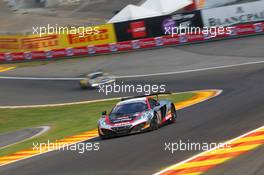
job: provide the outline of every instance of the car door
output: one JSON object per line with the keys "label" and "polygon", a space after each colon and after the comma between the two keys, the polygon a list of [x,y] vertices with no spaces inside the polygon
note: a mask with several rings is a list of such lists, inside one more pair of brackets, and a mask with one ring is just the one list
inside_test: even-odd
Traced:
{"label": "car door", "polygon": [[155,111],[157,112],[158,116],[157,115],[159,123],[160,124],[162,120],[162,116],[159,103],[158,102],[158,101],[152,98],[149,98],[148,101],[150,105],[150,108]]}

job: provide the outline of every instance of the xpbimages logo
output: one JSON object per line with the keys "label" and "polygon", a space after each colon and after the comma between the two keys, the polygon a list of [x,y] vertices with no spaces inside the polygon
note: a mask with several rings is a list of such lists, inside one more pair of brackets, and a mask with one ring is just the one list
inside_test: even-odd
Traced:
{"label": "xpbimages logo", "polygon": [[99,85],[99,89],[98,91],[99,93],[103,93],[106,95],[108,95],[112,93],[144,93],[145,95],[149,95],[153,93],[162,93],[166,92],[166,85],[160,84],[162,85],[157,85],[143,84],[145,85],[137,84],[125,84],[122,82],[119,84],[118,85],[115,81],[113,84],[103,85]]}
{"label": "xpbimages logo", "polygon": [[217,36],[218,35],[225,35],[223,34],[231,35],[232,31],[232,27],[226,27],[226,28],[222,26],[216,27],[204,27],[202,28],[198,27],[186,26],[181,25],[178,27],[165,27],[165,35],[171,35],[171,37],[173,37],[177,35],[188,35],[190,34],[197,35],[201,34],[209,36],[213,38]]}
{"label": "xpbimages logo", "polygon": [[33,35],[38,35],[41,37],[47,35],[55,35],[53,34],[60,35],[69,35],[67,34],[75,35],[79,34],[79,37],[83,37],[86,35],[96,35],[100,33],[100,29],[98,26],[94,27],[87,27],[81,26],[77,27],[73,26],[59,26],[58,24],[54,25],[47,24],[47,26],[34,26],[32,27],[33,31]]}
{"label": "xpbimages logo", "polygon": [[82,154],[86,152],[87,151],[99,151],[100,149],[100,143],[93,143],[89,142],[81,143],[70,144],[57,142],[52,142],[48,140],[47,142],[43,143],[34,142],[33,145],[33,149],[34,151],[38,151],[41,153],[49,151],[57,150],[62,151],[74,151],[80,153],[78,154]]}
{"label": "xpbimages logo", "polygon": [[213,151],[222,150],[228,150],[232,149],[231,145],[226,143],[213,143],[203,142],[199,143],[190,141],[190,140],[185,141],[181,140],[177,141],[179,142],[165,142],[164,147],[164,151],[169,152],[173,154],[178,151],[207,151],[212,149],[216,149]]}

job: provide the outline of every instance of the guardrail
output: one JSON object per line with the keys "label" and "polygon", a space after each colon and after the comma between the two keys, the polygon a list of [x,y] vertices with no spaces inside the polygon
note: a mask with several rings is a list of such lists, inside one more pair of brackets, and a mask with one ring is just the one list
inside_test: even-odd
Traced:
{"label": "guardrail", "polygon": [[160,47],[164,46],[181,45],[190,43],[203,42],[221,39],[225,39],[250,35],[263,34],[264,32],[264,22],[258,22],[260,23],[245,24],[233,26],[230,34],[226,34],[218,35],[215,37],[210,37],[212,36],[201,34],[203,33],[196,34],[176,35],[173,37],[170,35],[158,37],[141,39],[137,40],[126,41],[114,43],[80,47],[61,49],[56,49],[48,51],[42,51],[22,52],[4,53],[0,53],[0,62],[6,62],[36,60],[52,59],[56,59],[68,57],[81,56],[90,56],[98,54],[105,54],[122,52],[127,51],[131,51],[141,49],[146,49]]}

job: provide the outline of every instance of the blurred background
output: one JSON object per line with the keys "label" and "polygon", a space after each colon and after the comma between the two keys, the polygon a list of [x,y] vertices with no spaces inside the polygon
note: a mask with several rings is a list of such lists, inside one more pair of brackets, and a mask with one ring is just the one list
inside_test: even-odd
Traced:
{"label": "blurred background", "polygon": [[[129,4],[139,5],[145,2],[147,0],[0,0],[0,34],[4,34],[25,33],[32,32],[32,26],[42,26],[47,24],[54,25],[56,24],[66,26],[85,26],[102,24],[107,22],[111,17],[123,8]],[[242,3],[257,0],[193,0],[193,4],[181,11],[192,10],[199,8],[210,8],[220,6],[233,4],[238,3]]]}

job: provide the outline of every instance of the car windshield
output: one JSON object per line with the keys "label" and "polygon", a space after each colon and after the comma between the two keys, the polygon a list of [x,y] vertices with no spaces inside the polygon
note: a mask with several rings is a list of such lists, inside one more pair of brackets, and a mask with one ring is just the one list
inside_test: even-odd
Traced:
{"label": "car windshield", "polygon": [[94,79],[100,77],[104,76],[103,75],[103,73],[97,73],[95,74],[91,74],[89,75],[90,79]]}
{"label": "car windshield", "polygon": [[123,115],[136,113],[145,111],[146,109],[147,111],[147,105],[143,102],[138,102],[136,103],[132,103],[120,105],[118,105],[112,110],[111,114]]}

